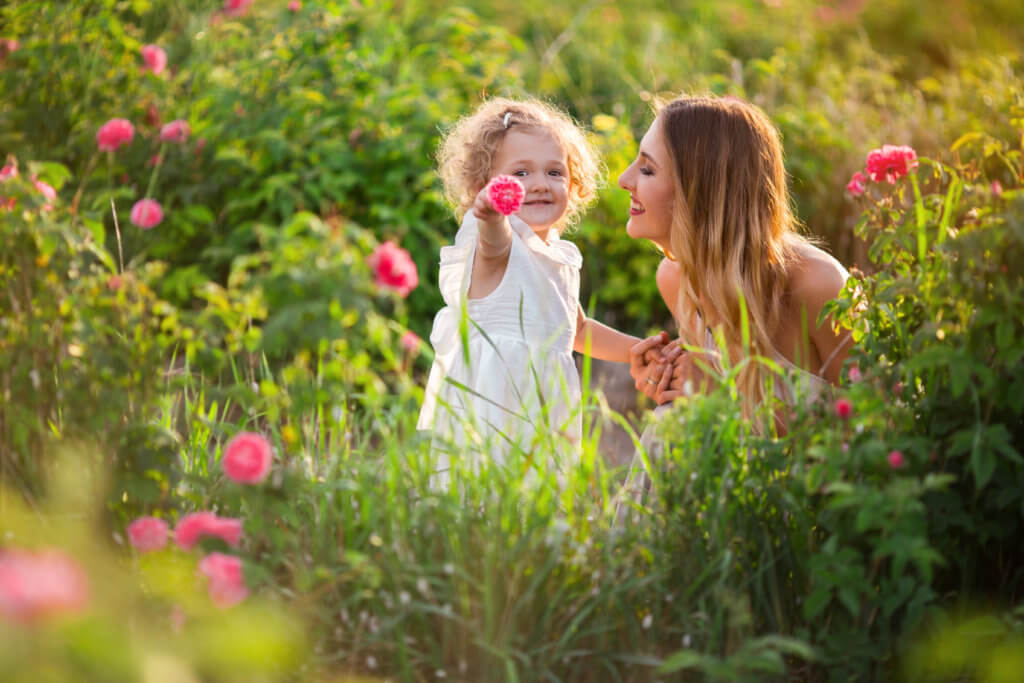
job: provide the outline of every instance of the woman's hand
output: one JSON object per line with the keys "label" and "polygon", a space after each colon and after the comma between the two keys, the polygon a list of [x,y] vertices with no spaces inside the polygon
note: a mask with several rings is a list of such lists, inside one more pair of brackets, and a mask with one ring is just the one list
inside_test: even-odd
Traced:
{"label": "woman's hand", "polygon": [[679,338],[668,345],[661,334],[641,342],[634,346],[631,352],[631,374],[634,378],[636,388],[660,405],[686,395],[690,395],[695,391],[705,391],[709,379],[700,364],[711,362],[706,358],[701,358],[704,354],[685,351]]}

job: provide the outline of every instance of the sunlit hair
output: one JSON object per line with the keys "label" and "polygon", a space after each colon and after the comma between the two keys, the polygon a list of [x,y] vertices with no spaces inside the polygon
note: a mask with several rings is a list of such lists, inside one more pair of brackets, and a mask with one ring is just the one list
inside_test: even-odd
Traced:
{"label": "sunlit hair", "polygon": [[[796,231],[797,223],[791,209],[779,131],[759,108],[734,98],[682,97],[655,105],[658,120],[677,183],[670,235],[671,254],[678,260],[681,277],[677,310],[681,334],[686,343],[704,347],[707,327],[721,328],[732,364],[753,355],[774,359],[779,355],[771,340],[789,303],[789,275],[799,243],[808,241]],[[744,414],[750,416],[764,398],[770,371],[761,362],[748,362],[739,370],[737,379]],[[742,312],[745,304],[750,348],[744,348]]]}
{"label": "sunlit hair", "polygon": [[[566,215],[555,224],[560,232],[575,222],[589,204],[595,199],[601,174],[601,166],[598,153],[585,134],[567,114],[551,105],[535,99],[492,98],[484,102],[471,114],[459,120],[446,133],[438,149],[438,164],[447,200],[452,204],[459,219],[471,208],[476,196],[491,178],[493,161],[506,134],[513,130],[544,130],[551,134],[566,153],[568,170],[568,202]],[[504,125],[508,114],[508,127]]]}

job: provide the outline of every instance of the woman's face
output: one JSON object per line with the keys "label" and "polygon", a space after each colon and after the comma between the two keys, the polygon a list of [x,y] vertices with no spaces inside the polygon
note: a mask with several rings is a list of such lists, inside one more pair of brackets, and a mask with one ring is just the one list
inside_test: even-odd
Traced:
{"label": "woman's face", "polygon": [[670,232],[675,186],[671,163],[662,133],[660,119],[655,119],[640,143],[637,159],[619,176],[618,185],[631,194],[630,216],[626,226],[627,234],[636,239],[649,239],[668,251],[670,247]]}

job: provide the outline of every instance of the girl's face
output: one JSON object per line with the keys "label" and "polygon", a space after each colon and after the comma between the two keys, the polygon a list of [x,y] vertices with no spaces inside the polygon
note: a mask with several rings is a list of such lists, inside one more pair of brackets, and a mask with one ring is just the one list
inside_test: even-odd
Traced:
{"label": "girl's face", "polygon": [[509,175],[517,178],[525,187],[525,196],[521,207],[516,215],[542,237],[546,237],[548,230],[564,218],[568,205],[569,179],[567,157],[560,144],[546,131],[534,129],[513,129],[505,135],[496,155],[492,167],[492,176]]}
{"label": "girl's face", "polygon": [[637,158],[619,177],[617,184],[631,194],[630,216],[626,226],[627,234],[636,239],[650,239],[666,251],[670,251],[670,233],[675,187],[673,172],[661,128],[660,120],[656,118],[641,141]]}

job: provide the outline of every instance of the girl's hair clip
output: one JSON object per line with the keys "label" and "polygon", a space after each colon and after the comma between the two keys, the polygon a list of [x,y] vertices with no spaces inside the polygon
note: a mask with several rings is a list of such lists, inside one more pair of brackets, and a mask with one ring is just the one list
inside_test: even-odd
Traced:
{"label": "girl's hair clip", "polygon": [[506,112],[504,116],[503,123],[504,128],[507,129],[509,128],[512,112]]}

